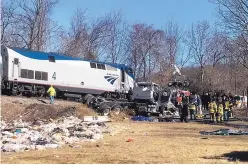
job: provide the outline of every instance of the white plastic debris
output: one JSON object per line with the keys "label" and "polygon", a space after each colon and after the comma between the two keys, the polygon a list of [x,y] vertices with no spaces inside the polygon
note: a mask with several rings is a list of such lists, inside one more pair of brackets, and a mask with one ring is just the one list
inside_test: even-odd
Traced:
{"label": "white plastic debris", "polygon": [[[58,120],[50,120],[51,122],[46,124],[41,121],[35,121],[35,124],[29,122],[25,122],[21,120],[15,121],[11,123],[7,123],[1,120],[1,126],[2,130],[1,135],[1,152],[21,152],[31,150],[44,150],[47,148],[59,148],[66,144],[72,144],[78,142],[82,142],[86,141],[97,142],[95,141],[103,138],[103,133],[112,133],[109,129],[104,123],[94,122],[86,122],[73,116],[68,117],[64,117]],[[12,127],[8,126],[12,124]]]}

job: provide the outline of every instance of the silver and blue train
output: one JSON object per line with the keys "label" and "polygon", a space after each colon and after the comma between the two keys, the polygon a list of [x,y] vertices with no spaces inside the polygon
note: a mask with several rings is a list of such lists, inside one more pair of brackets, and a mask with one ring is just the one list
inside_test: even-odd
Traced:
{"label": "silver and blue train", "polygon": [[[57,97],[67,98],[68,97],[72,97],[83,98],[85,95],[90,94],[96,96],[101,96],[107,98],[122,97],[120,96],[126,97],[130,89],[133,89],[134,85],[134,75],[131,68],[125,65],[101,62],[92,60],[84,60],[79,58],[75,58],[54,53],[48,53],[24,49],[1,46],[1,75],[2,93],[6,93],[10,95],[14,95],[27,94],[33,96],[42,96],[46,94],[46,89],[53,84],[57,92]],[[117,95],[121,93],[123,95]]]}

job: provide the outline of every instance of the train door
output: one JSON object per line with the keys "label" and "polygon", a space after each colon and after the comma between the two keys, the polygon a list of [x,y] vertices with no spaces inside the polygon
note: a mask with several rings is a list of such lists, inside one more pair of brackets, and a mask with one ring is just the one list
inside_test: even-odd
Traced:
{"label": "train door", "polygon": [[121,90],[125,90],[125,85],[124,87],[125,83],[125,71],[122,67],[121,72]]}
{"label": "train door", "polygon": [[1,83],[1,82],[3,74],[3,68],[2,59],[2,55],[0,55],[0,85]]}
{"label": "train door", "polygon": [[121,71],[121,83],[125,83],[125,70],[123,68]]}
{"label": "train door", "polygon": [[18,58],[14,58],[14,60],[13,62],[12,60],[13,64],[12,77],[14,78],[18,78],[19,76],[19,59]]}

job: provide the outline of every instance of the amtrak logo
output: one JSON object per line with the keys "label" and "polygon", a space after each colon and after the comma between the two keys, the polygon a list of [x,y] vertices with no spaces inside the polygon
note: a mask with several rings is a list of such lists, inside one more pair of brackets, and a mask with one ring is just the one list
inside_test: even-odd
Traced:
{"label": "amtrak logo", "polygon": [[113,85],[114,81],[115,82],[118,77],[108,76],[104,76],[104,77],[109,83]]}

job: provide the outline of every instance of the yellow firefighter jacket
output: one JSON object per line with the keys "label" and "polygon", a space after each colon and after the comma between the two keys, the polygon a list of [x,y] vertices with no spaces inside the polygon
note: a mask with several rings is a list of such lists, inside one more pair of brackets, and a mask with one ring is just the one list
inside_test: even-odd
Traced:
{"label": "yellow firefighter jacket", "polygon": [[50,87],[47,92],[47,94],[48,92],[50,96],[55,96],[56,92],[54,88],[52,87]]}
{"label": "yellow firefighter jacket", "polygon": [[223,110],[223,106],[224,105],[220,104],[219,103],[217,111],[219,114],[223,114],[224,113]]}
{"label": "yellow firefighter jacket", "polygon": [[230,110],[230,106],[229,101],[225,101],[225,109],[226,111]]}
{"label": "yellow firefighter jacket", "polygon": [[211,113],[215,113],[217,109],[217,106],[215,102],[210,102],[209,105],[209,112]]}
{"label": "yellow firefighter jacket", "polygon": [[189,104],[188,109],[191,110],[196,110],[196,108],[195,104]]}

